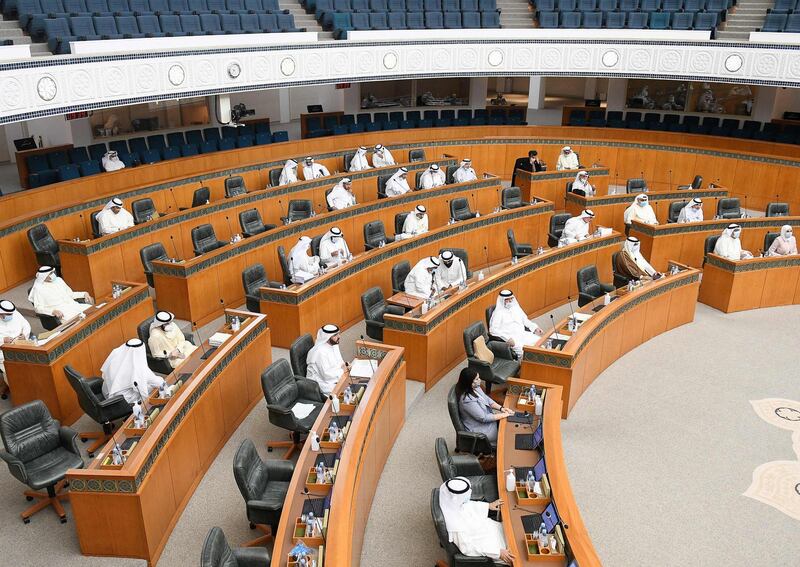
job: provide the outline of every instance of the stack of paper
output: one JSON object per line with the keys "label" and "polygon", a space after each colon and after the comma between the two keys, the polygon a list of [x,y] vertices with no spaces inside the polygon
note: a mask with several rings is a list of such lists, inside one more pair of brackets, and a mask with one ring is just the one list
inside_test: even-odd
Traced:
{"label": "stack of paper", "polygon": [[213,347],[218,347],[222,345],[225,341],[231,337],[231,334],[222,333],[218,332],[209,338],[209,344]]}
{"label": "stack of paper", "polygon": [[350,376],[356,378],[371,378],[378,366],[378,361],[370,359],[361,359],[355,358],[352,363],[350,370]]}

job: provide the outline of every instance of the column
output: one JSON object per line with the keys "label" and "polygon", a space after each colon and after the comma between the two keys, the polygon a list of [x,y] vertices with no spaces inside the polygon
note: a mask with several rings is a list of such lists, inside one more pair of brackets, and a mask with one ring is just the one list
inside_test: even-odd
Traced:
{"label": "column", "polygon": [[596,98],[597,92],[597,84],[598,82],[596,77],[587,77],[585,81],[584,92],[584,100],[592,100]]}
{"label": "column", "polygon": [[532,76],[529,83],[528,104],[528,110],[540,110],[544,108],[545,100],[546,77],[538,76]]}
{"label": "column", "polygon": [[474,77],[470,79],[469,106],[472,108],[480,108],[482,109],[486,107],[486,99],[488,88],[488,77]]}

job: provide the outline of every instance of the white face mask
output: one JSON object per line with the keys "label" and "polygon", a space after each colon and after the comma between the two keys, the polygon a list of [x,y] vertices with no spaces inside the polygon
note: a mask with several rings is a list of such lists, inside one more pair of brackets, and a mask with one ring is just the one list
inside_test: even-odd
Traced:
{"label": "white face mask", "polygon": [[740,237],[740,230],[736,229],[738,230],[734,230],[732,236],[737,239]]}
{"label": "white face mask", "polygon": [[785,238],[788,240],[792,238],[793,236],[793,232],[791,231],[787,231],[786,234]]}
{"label": "white face mask", "polygon": [[503,304],[505,308],[509,310],[512,308],[513,302],[514,301],[509,300],[504,302]]}
{"label": "white face mask", "polygon": [[646,206],[647,205],[647,201],[642,200],[638,200],[640,201],[637,201],[639,206],[642,207]]}
{"label": "white face mask", "polygon": [[49,275],[45,278],[45,282],[50,283],[54,282],[55,276],[52,272],[50,275]]}
{"label": "white face mask", "polygon": [[13,318],[13,314],[2,314],[4,315],[0,316],[0,320],[4,321],[5,322],[10,322]]}

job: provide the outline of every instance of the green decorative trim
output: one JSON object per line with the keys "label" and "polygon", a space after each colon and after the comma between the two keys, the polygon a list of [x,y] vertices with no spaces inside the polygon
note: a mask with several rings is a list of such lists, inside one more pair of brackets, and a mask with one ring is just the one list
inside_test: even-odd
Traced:
{"label": "green decorative trim", "polygon": [[[516,174],[518,178],[521,177],[526,178],[530,181],[534,181],[558,179],[575,179],[577,170],[561,170],[540,172],[539,173],[521,170],[516,170]],[[606,176],[610,175],[609,169],[604,167],[598,168],[591,168],[591,176]]]}
{"label": "green decorative trim", "polygon": [[368,347],[361,345],[357,347],[356,353],[357,357],[362,358],[378,360],[379,362],[383,360],[387,353],[384,349],[380,349],[372,347]]}
{"label": "green decorative trim", "polygon": [[385,319],[385,328],[405,332],[424,335],[428,334],[435,328],[457,312],[472,304],[476,300],[489,294],[495,293],[514,280],[563,260],[602,248],[610,246],[617,247],[621,245],[623,238],[621,234],[609,239],[592,239],[583,241],[557,249],[555,253],[541,256],[528,256],[519,261],[516,265],[511,264],[509,272],[494,280],[489,284],[457,294],[454,302],[428,322],[415,320],[405,316],[401,322],[392,317]]}
{"label": "green decorative trim", "polygon": [[[723,189],[709,189],[705,190],[677,191],[663,192],[647,192],[649,202],[658,201],[668,201],[689,200],[693,198],[723,198],[727,196],[728,191]],[[567,193],[565,196],[566,201],[577,204],[583,208],[590,208],[599,206],[619,204],[621,202],[631,203],[637,194],[624,194],[610,195],[595,197],[585,197],[572,193]]]}
{"label": "green decorative trim", "polygon": [[146,287],[127,297],[112,309],[87,324],[81,326],[66,340],[49,352],[38,350],[29,352],[15,351],[4,352],[5,360],[40,365],[49,365],[71,350],[78,344],[133,307],[149,299],[149,293]]}
{"label": "green decorative trim", "polygon": [[764,217],[729,219],[719,219],[694,223],[676,223],[656,225],[644,225],[640,223],[632,225],[631,230],[650,237],[656,237],[666,235],[683,234],[687,233],[721,231],[731,223],[739,224],[743,230],[749,228],[771,228],[780,229],[782,225],[800,226],[800,217],[785,217]]}
{"label": "green decorative trim", "polygon": [[739,273],[780,268],[795,267],[800,266],[800,256],[795,255],[791,256],[771,256],[757,262],[746,261],[738,262],[725,260],[713,254],[709,254],[706,261],[706,265],[710,265],[732,273]]}
{"label": "green decorative trim", "polygon": [[550,202],[542,206],[517,208],[495,214],[480,217],[470,222],[464,222],[448,225],[443,229],[399,242],[373,251],[365,258],[356,260],[334,274],[313,279],[297,293],[276,293],[273,288],[260,288],[260,296],[262,301],[295,305],[307,300],[324,290],[354,275],[379,264],[388,259],[403,255],[410,251],[451,236],[462,234],[466,235],[474,230],[488,226],[511,220],[523,219],[552,212],[553,206]]}
{"label": "green decorative trim", "polygon": [[600,323],[586,336],[581,338],[581,342],[574,354],[564,357],[553,356],[546,351],[538,349],[536,351],[524,350],[523,362],[529,362],[543,364],[565,368],[570,368],[584,348],[586,348],[593,338],[606,327],[618,318],[635,307],[653,298],[683,287],[697,283],[700,278],[699,272],[695,272],[676,279],[668,283],[656,286],[650,289],[639,292],[634,292],[631,299],[623,298],[618,301],[624,301],[621,307],[615,310],[609,315],[604,317]]}

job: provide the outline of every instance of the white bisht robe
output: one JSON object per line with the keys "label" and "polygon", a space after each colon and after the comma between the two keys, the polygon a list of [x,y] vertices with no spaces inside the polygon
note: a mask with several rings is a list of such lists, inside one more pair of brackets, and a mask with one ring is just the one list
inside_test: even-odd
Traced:
{"label": "white bisht robe", "polygon": [[327,197],[327,203],[333,210],[341,210],[353,206],[357,203],[354,195],[344,187],[344,179],[335,185]]}
{"label": "white bisht robe", "polygon": [[[350,256],[350,251],[345,239],[342,234],[335,235],[329,230],[323,237],[320,242],[320,261],[326,265],[338,265],[347,261]],[[338,255],[333,255],[338,251]]]}
{"label": "white bisht robe", "polygon": [[292,278],[296,275],[300,276],[304,279],[309,279],[319,274],[320,268],[320,262],[319,257],[307,255],[311,245],[311,239],[303,235],[289,253],[289,266]]}
{"label": "white bisht robe", "polygon": [[[456,546],[462,554],[471,557],[486,557],[499,560],[501,551],[507,548],[502,523],[496,521],[489,518],[489,503],[471,500],[471,486],[467,478],[461,477],[455,477],[442,484],[439,490],[439,503],[444,517],[448,535],[448,540]],[[456,489],[459,493],[451,491]]]}
{"label": "white bisht robe", "polygon": [[[2,346],[5,338],[14,339],[21,336],[27,339],[30,337],[31,327],[29,323],[19,311],[15,309],[11,314],[11,318],[8,322],[0,318],[0,346]],[[0,369],[5,375],[4,358],[2,350],[0,348]]]}
{"label": "white bisht robe", "polygon": [[428,215],[424,214],[422,219],[417,218],[416,211],[415,211],[406,216],[402,229],[403,238],[409,238],[429,231],[429,227]]}
{"label": "white bisht robe", "polygon": [[655,212],[650,204],[646,195],[639,195],[634,201],[624,212],[624,223],[630,225],[634,220],[644,224],[656,225],[659,224]]}
{"label": "white bisht robe", "polygon": [[44,274],[38,273],[28,298],[34,306],[35,313],[52,316],[54,311],[61,311],[63,315],[62,323],[89,309],[92,305],[78,303],[75,299],[84,299],[86,296],[85,292],[74,292],[60,277],[56,277],[52,282],[46,282],[45,277],[50,273]]}
{"label": "white bisht robe", "polygon": [[429,273],[428,269],[439,267],[438,258],[435,263],[432,258],[428,257],[421,260],[414,266],[407,276],[404,283],[405,291],[408,294],[423,299],[431,298],[435,292],[435,285],[434,274]]}
{"label": "white bisht robe", "polygon": [[398,170],[386,183],[385,188],[385,192],[388,197],[393,197],[405,194],[411,191],[407,179],[401,178],[402,175],[408,173],[401,170]]}
{"label": "white bisht robe", "polygon": [[303,175],[305,180],[310,180],[329,176],[330,172],[323,164],[313,163],[309,166],[304,164],[303,169]]}
{"label": "white bisht robe", "polygon": [[420,189],[430,189],[442,186],[446,184],[446,173],[440,169],[434,170],[428,168],[420,177]]}
{"label": "white bisht robe", "polygon": [[495,309],[490,320],[489,334],[499,337],[506,341],[513,340],[515,344],[511,347],[519,356],[523,356],[523,346],[533,346],[539,338],[534,332],[539,328],[537,324],[530,320],[519,305],[515,297],[511,296],[513,301],[510,307],[505,306],[504,298],[498,295]]}
{"label": "white bisht robe", "polygon": [[339,345],[332,345],[328,341],[332,335],[320,329],[317,334],[315,344],[307,355],[307,378],[315,381],[319,384],[321,392],[326,395],[330,394],[333,390],[344,372],[344,361],[340,351]]}
{"label": "white bisht robe", "polygon": [[731,224],[723,232],[717,241],[713,253],[730,260],[738,260],[752,258],[752,254],[748,251],[742,249],[741,242],[739,236],[741,232],[739,225]]}
{"label": "white bisht robe", "polygon": [[[134,220],[132,214],[119,205],[115,204],[112,200],[106,204],[102,211],[99,212],[96,218],[99,226],[100,235],[105,235],[115,233],[134,226]],[[119,213],[114,213],[111,209],[115,206],[120,206]]]}
{"label": "white bisht robe", "polygon": [[391,153],[388,148],[383,147],[379,150],[376,150],[373,154],[373,166],[377,168],[391,166],[396,165],[395,159]]}
{"label": "white bisht robe", "polygon": [[453,177],[455,183],[461,183],[475,180],[477,179],[477,175],[474,169],[471,167],[469,162],[462,162],[459,168],[454,172]]}
{"label": "white bisht robe", "polygon": [[704,216],[702,207],[696,210],[692,206],[696,204],[693,199],[682,208],[679,214],[677,221],[679,223],[700,222],[704,220]]}
{"label": "white bisht robe", "polygon": [[298,182],[297,173],[297,169],[298,163],[294,160],[290,159],[285,162],[284,167],[281,172],[279,180],[279,185],[286,185],[290,183]]}
{"label": "white bisht robe", "polygon": [[[171,321],[163,328],[161,323],[154,319],[150,327],[150,336],[148,340],[148,346],[153,357],[159,359],[167,359],[173,369],[180,364],[183,360],[195,351],[197,347],[187,340],[181,330],[175,323]],[[170,358],[170,354],[177,350],[184,358]]]}
{"label": "white bisht robe", "polygon": [[102,390],[106,398],[121,394],[129,404],[140,401],[140,397],[146,399],[153,389],[159,388],[165,381],[150,370],[147,364],[145,346],[139,339],[132,339],[112,351],[101,367],[101,373],[103,380]]}
{"label": "white bisht robe", "polygon": [[356,153],[351,160],[349,168],[350,172],[362,171],[371,168],[367,156],[367,151],[365,147],[360,147],[356,152]]}

